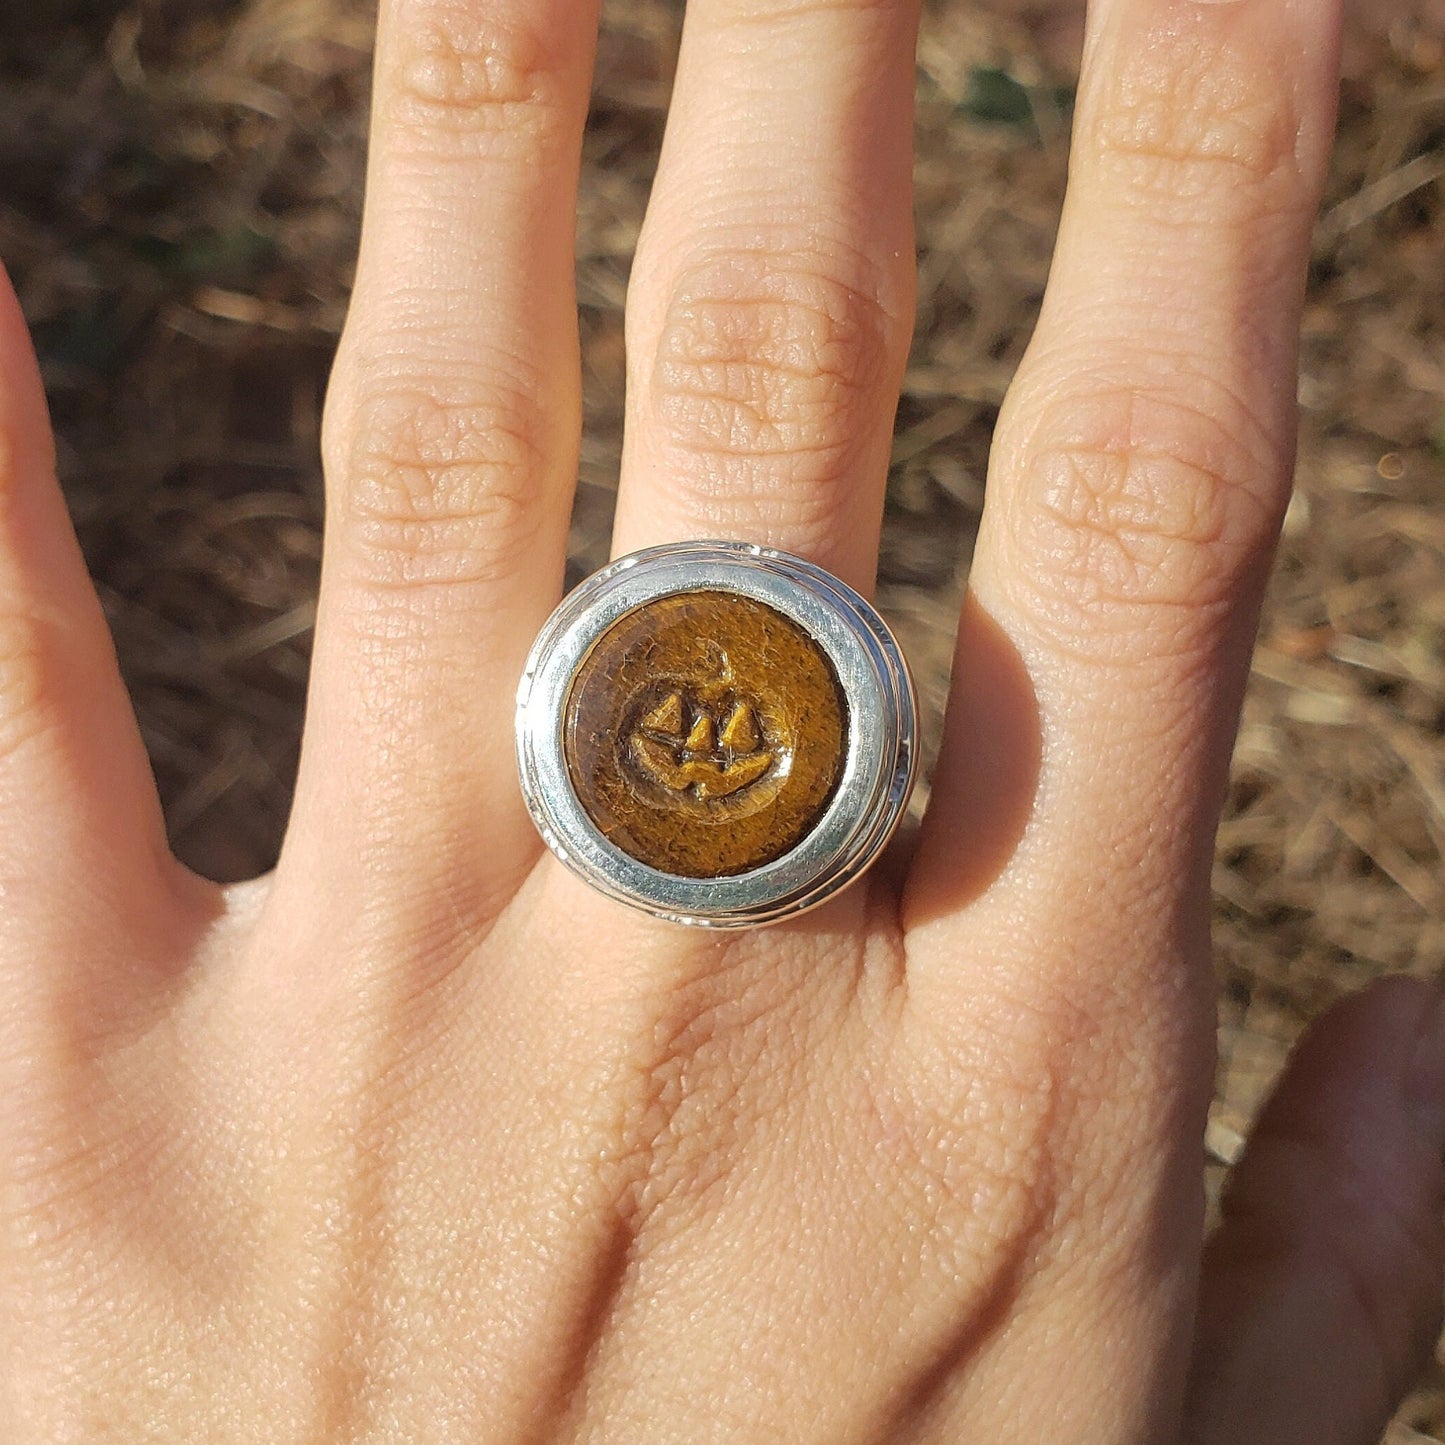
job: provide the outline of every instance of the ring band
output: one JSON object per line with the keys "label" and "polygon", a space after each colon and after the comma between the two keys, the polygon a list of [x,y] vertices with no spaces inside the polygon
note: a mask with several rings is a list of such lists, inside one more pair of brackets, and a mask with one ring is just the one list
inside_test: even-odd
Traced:
{"label": "ring band", "polygon": [[776,921],[815,906],[853,881],[874,861],[903,816],[916,774],[917,699],[902,651],[878,612],[852,588],[803,559],[752,544],[701,542],[655,547],[619,559],[572,590],[544,625],[527,660],[517,699],[517,749],[523,796],[545,842],[566,865],[607,895],[673,921],[711,927],[743,927]]}

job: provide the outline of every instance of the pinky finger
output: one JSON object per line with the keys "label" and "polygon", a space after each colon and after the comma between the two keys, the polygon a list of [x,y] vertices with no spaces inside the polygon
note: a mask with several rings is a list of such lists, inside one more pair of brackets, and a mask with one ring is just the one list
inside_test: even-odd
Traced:
{"label": "pinky finger", "polygon": [[1445,997],[1426,985],[1393,978],[1333,1008],[1309,1031],[1265,1111],[1225,1193],[1224,1224],[1206,1255],[1191,1406],[1190,1445],[1373,1445],[1434,1346],[1440,1325],[1445,1232]]}
{"label": "pinky finger", "polygon": [[[54,973],[56,951],[46,945],[58,929],[84,928],[88,917],[104,931],[89,936],[113,937],[119,917],[150,921],[162,900],[194,887],[169,855],[152,775],[116,664],[110,636],[67,515],[54,472],[53,443],[39,374],[17,298],[0,270],[0,946],[0,991],[11,1001],[20,971]],[[75,980],[50,979],[62,987]]]}

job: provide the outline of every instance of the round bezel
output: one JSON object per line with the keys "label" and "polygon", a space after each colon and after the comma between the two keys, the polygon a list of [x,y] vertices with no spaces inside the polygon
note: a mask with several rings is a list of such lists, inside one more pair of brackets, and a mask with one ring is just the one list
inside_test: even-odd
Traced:
{"label": "round bezel", "polygon": [[[821,569],[790,554],[742,543],[700,542],[650,548],[619,559],[574,588],[544,625],[528,657],[518,692],[516,722],[518,764],[525,801],[546,843],[563,862],[606,894],[676,922],[713,927],[739,927],[774,921],[816,905],[857,877],[879,853],[905,811],[916,768],[916,698],[904,658],[885,622],[863,597]],[[564,751],[562,719],[572,677],[593,645],[619,617],[660,598],[697,591],[733,592],[761,602],[795,621],[827,653],[847,707],[846,752],[840,779],[816,824],[791,851],[753,870],[719,878],[680,877],[643,864],[610,841],[591,819],[573,788]]]}

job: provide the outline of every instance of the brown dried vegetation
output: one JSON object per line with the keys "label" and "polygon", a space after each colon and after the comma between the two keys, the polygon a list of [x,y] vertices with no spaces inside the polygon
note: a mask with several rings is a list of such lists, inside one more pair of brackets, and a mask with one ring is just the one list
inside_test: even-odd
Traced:
{"label": "brown dried vegetation", "polygon": [[[181,854],[216,877],[245,876],[270,864],[288,804],[307,668],[320,544],[319,411],[325,376],[343,316],[361,197],[370,18],[350,0],[40,0],[0,18],[0,241],[38,338],[59,430],[61,473],[116,636]],[[1303,351],[1300,478],[1262,631],[1214,870],[1223,1061],[1208,1143],[1213,1181],[1237,1152],[1249,1118],[1304,1019],[1337,995],[1389,969],[1438,975],[1445,949],[1445,213],[1445,49],[1431,1],[1354,35],[1333,180],[1317,233]],[[985,17],[950,0],[930,13],[919,63],[920,322],[897,424],[881,592],[916,664],[935,736],[953,624],[980,504],[990,431],[1041,293],[1064,177],[1069,77],[1050,73],[1016,4]],[[681,7],[661,0],[613,0],[607,11],[584,174],[579,251],[587,425],[573,535],[574,578],[603,561],[622,426],[622,295],[662,126]],[[1445,1438],[1445,1375],[1436,1373],[1401,1412],[1391,1442]]]}

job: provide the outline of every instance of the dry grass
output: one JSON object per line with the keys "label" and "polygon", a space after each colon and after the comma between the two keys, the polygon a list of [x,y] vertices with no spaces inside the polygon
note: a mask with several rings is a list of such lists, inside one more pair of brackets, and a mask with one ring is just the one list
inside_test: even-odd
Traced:
{"label": "dry grass", "polygon": [[[215,877],[247,876],[272,860],[290,793],[308,656],[321,527],[316,428],[324,378],[344,310],[361,190],[368,23],[346,0],[44,0],[50,24],[0,19],[0,252],[14,269],[39,341],[60,431],[63,477],[117,637],[182,855]],[[1445,511],[1445,66],[1439,45],[1401,33],[1378,47],[1346,89],[1337,162],[1316,246],[1303,352],[1301,480],[1263,628],[1215,870],[1223,1064],[1208,1144],[1217,1177],[1303,1020],[1335,996],[1388,969],[1438,975],[1445,948]],[[918,667],[936,726],[954,613],[979,508],[990,429],[1040,296],[1064,178],[1065,98],[1009,21],[972,16],[950,3],[931,15],[921,52],[918,184],[922,284],[918,339],[900,411],[882,567],[882,596]],[[679,8],[659,0],[616,0],[608,9],[584,179],[579,256],[589,426],[573,538],[578,573],[603,559],[621,429],[623,291],[666,105]],[[1437,1373],[1403,1411],[1391,1441],[1445,1439],[1445,1377]]]}

